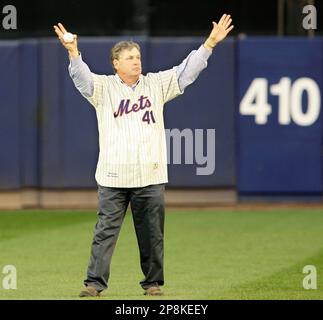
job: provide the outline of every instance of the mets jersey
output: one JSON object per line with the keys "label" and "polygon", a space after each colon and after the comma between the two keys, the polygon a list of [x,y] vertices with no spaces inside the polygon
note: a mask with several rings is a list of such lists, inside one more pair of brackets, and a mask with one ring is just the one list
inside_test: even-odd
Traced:
{"label": "mets jersey", "polygon": [[87,98],[96,110],[99,134],[99,146],[100,150],[96,173],[96,180],[100,185],[112,187],[139,187],[167,182],[167,154],[163,115],[163,107],[166,102],[174,98],[181,93],[174,68],[160,73],[154,74],[141,75],[137,86],[133,89],[120,81],[116,76],[97,75],[93,73],[94,91],[92,97]]}

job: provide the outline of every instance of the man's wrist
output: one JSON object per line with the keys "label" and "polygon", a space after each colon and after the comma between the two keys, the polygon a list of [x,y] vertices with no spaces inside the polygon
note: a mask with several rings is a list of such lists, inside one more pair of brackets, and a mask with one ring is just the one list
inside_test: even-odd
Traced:
{"label": "man's wrist", "polygon": [[79,51],[77,50],[72,50],[74,51],[69,51],[69,57],[71,58],[75,58],[79,56]]}
{"label": "man's wrist", "polygon": [[212,51],[216,45],[218,43],[215,43],[211,41],[208,39],[204,42],[204,47],[210,51]]}

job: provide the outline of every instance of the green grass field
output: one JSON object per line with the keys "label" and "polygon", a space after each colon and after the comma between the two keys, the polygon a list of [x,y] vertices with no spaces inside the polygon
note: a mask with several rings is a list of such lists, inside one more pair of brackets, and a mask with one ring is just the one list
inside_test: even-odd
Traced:
{"label": "green grass field", "polygon": [[[164,296],[158,299],[293,299],[323,299],[323,213],[319,209],[235,210],[214,210],[178,211],[168,210],[166,215],[165,236],[165,277]],[[5,274],[0,273],[0,299],[77,299],[87,267],[93,230],[97,213],[85,211],[0,211],[0,271],[6,265],[15,265],[17,270],[17,290],[7,290],[1,287]],[[109,288],[100,299],[126,300],[131,299],[156,299],[156,297],[145,297],[138,283],[142,278],[134,229],[130,212],[128,212],[113,256]],[[305,290],[302,284],[305,276],[302,272],[304,265],[315,265],[317,272],[317,290]]]}

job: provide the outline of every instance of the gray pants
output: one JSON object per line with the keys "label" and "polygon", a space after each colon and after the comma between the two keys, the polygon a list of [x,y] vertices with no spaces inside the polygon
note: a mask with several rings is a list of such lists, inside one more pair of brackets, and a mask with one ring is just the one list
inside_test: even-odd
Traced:
{"label": "gray pants", "polygon": [[145,278],[139,284],[145,289],[157,282],[160,286],[164,284],[163,262],[164,250],[163,249],[164,227],[164,196],[165,184],[160,184],[139,188],[115,188],[98,186],[99,207],[98,216],[98,220],[95,227],[90,260],[87,272],[87,279],[83,281],[86,286],[92,286],[101,291],[107,288],[110,271],[111,258],[116,244],[119,233],[129,202],[130,202],[140,255],[141,268]]}

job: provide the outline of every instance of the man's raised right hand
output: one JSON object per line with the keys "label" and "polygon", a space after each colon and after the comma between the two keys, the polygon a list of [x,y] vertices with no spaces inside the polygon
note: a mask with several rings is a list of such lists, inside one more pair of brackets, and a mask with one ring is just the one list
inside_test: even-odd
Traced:
{"label": "man's raised right hand", "polygon": [[74,35],[74,41],[72,42],[65,42],[63,38],[64,34],[68,32],[67,31],[61,23],[58,23],[58,25],[54,25],[53,27],[55,32],[63,46],[68,50],[70,57],[77,57],[79,54],[77,43],[77,35]]}

